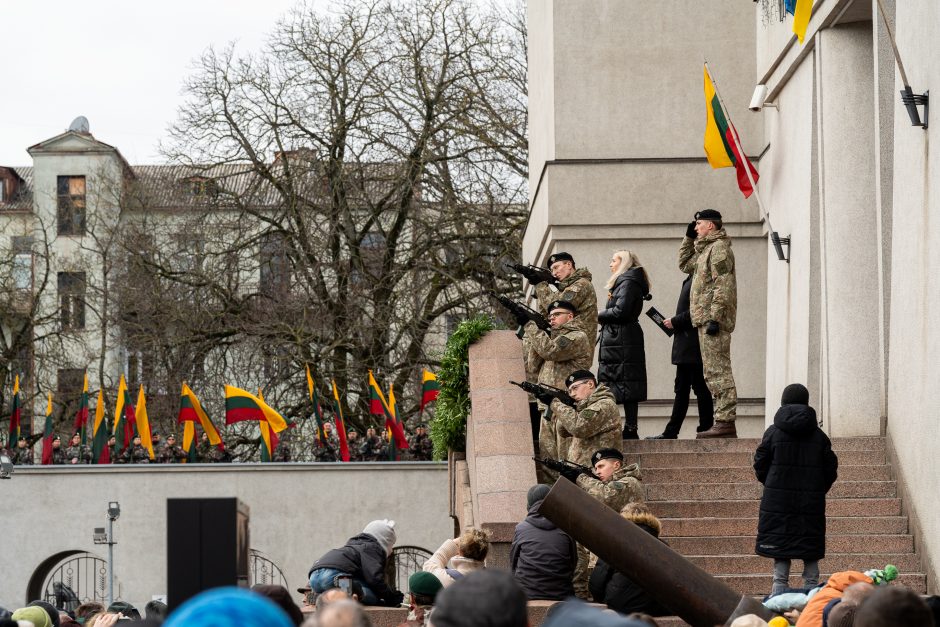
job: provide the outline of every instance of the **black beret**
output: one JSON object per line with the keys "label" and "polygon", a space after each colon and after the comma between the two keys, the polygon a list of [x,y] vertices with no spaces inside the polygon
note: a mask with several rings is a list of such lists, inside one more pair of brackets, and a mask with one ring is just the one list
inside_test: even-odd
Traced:
{"label": "black beret", "polygon": [[18,437],[18,441],[27,441],[27,437],[23,435],[21,435]]}
{"label": "black beret", "polygon": [[615,459],[622,462],[624,459],[623,453],[617,449],[609,448],[605,448],[594,452],[591,458],[591,463],[593,467],[596,463],[603,459]]}
{"label": "black beret", "polygon": [[52,441],[56,441],[57,440],[61,441],[60,435],[54,434],[52,438]]}
{"label": "black beret", "polygon": [[694,216],[696,220],[720,221],[722,218],[721,214],[717,210],[711,209],[705,209],[697,212]]}
{"label": "black beret", "polygon": [[549,268],[555,263],[561,261],[569,261],[574,263],[574,259],[569,253],[565,252],[560,252],[552,255],[548,258],[547,265]]}
{"label": "black beret", "polygon": [[550,313],[557,309],[564,309],[574,314],[577,314],[577,307],[569,301],[561,300],[557,300],[552,302],[549,306],[547,310]]}
{"label": "black beret", "polygon": [[589,370],[585,370],[577,370],[571,373],[565,380],[565,388],[570,387],[574,383],[583,380],[589,380],[596,381],[595,376]]}

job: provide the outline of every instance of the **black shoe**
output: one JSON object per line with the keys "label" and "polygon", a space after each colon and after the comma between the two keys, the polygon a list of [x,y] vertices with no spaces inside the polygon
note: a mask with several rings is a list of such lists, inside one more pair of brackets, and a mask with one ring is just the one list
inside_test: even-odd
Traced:
{"label": "black shoe", "polygon": [[652,436],[648,436],[643,439],[650,440],[655,440],[678,439],[678,435],[668,435],[664,433],[662,434]]}
{"label": "black shoe", "polygon": [[636,430],[624,430],[622,434],[622,439],[627,440],[638,440],[639,438],[638,434]]}

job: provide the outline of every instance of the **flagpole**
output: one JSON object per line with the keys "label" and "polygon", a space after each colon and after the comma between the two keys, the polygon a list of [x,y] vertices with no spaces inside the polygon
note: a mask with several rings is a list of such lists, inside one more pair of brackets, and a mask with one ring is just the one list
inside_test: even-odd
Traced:
{"label": "flagpole", "polygon": [[736,130],[731,119],[730,114],[721,96],[717,80],[714,74],[711,70],[706,59],[704,64],[714,87],[719,103],[732,131],[732,136],[739,154],[745,160],[744,167],[745,172],[757,201],[762,218],[766,221],[768,228],[768,237],[774,232],[770,220],[769,213],[765,211],[756,183],[750,170],[746,155],[741,144]]}

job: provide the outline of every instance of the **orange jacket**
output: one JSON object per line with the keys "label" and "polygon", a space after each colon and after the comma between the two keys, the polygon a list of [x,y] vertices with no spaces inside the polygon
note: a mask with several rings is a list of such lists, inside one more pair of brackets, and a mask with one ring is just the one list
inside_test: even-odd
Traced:
{"label": "orange jacket", "polygon": [[826,585],[813,596],[799,616],[796,627],[823,627],[823,612],[826,605],[831,601],[842,596],[845,589],[852,584],[859,582],[873,583],[872,579],[861,572],[855,571],[844,571],[830,575]]}

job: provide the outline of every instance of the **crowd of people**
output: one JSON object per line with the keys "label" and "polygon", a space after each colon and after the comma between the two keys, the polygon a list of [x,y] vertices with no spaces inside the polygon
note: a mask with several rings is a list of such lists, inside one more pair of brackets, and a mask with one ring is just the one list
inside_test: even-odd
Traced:
{"label": "crowd of people", "polygon": [[[107,443],[109,464],[181,463],[226,463],[232,461],[232,456],[225,450],[211,444],[207,434],[203,433],[191,455],[184,451],[176,435],[171,433],[164,438],[159,432],[153,432],[151,438],[154,455],[144,446],[139,435],[135,436],[130,444],[121,451],[117,451],[116,438],[112,435]],[[370,427],[362,439],[354,428],[346,434],[350,462],[390,461],[390,443]],[[53,435],[51,443],[52,449],[50,464],[55,465],[93,464],[92,447],[82,441],[82,433],[76,432],[69,439],[65,448],[59,435]],[[408,449],[396,453],[400,461],[428,461],[432,460],[433,446],[425,425],[418,424],[408,440]],[[340,442],[331,422],[324,422],[325,437],[312,443],[310,452],[313,460],[319,462],[337,462],[342,460]],[[20,436],[12,449],[0,448],[0,452],[8,455],[14,465],[32,465],[36,463],[36,454],[26,436]],[[293,451],[296,446],[292,441],[292,435],[288,432],[283,434],[272,454],[272,462],[293,462]]]}

